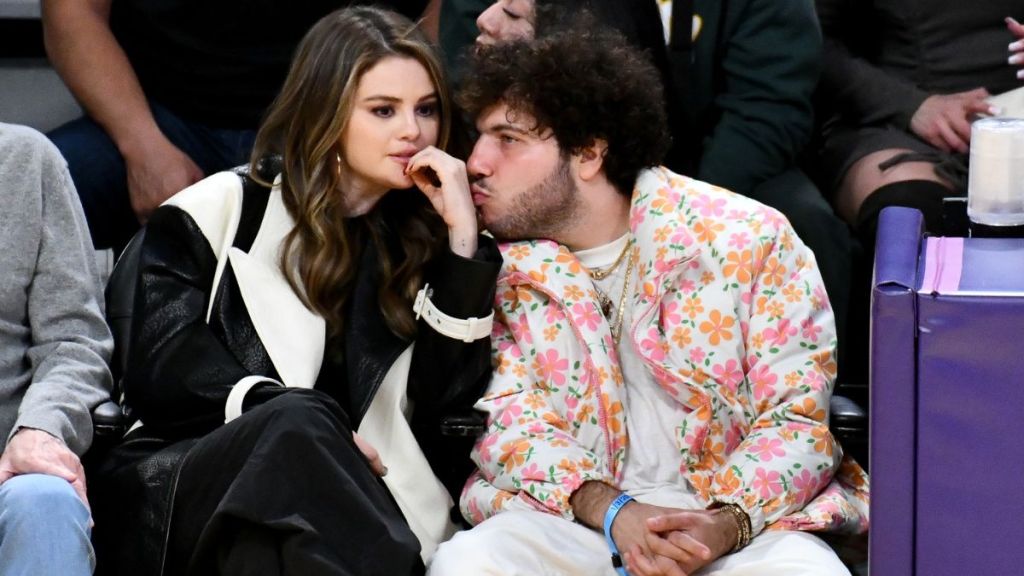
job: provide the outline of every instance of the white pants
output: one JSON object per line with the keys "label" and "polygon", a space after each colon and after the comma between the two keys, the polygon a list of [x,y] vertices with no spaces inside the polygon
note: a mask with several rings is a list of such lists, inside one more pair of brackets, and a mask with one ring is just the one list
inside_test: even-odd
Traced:
{"label": "white pants", "polygon": [[[541,512],[516,510],[500,513],[470,530],[461,532],[440,546],[428,569],[429,576],[509,576],[513,575],[544,576],[618,576],[611,565],[610,556],[603,534],[559,517]],[[849,572],[830,548],[818,538],[808,533],[771,531],[760,534],[738,553],[726,555],[697,572],[694,576],[850,576]]]}

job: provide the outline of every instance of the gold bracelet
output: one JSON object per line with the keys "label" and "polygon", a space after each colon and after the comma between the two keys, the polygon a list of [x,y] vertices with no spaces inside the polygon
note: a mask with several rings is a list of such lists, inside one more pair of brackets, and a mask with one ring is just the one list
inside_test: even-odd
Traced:
{"label": "gold bracelet", "polygon": [[752,529],[749,516],[739,505],[732,503],[724,503],[717,507],[717,508],[730,514],[736,524],[738,532],[736,543],[730,553],[734,553],[747,546],[752,538]]}

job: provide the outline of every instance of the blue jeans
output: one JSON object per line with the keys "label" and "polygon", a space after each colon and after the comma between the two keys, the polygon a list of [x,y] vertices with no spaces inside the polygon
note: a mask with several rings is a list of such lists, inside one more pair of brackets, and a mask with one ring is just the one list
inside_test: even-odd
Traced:
{"label": "blue jeans", "polygon": [[86,576],[92,574],[95,564],[93,549],[90,540],[89,513],[68,482],[58,477],[40,474],[29,474],[14,477],[0,485],[0,570],[4,576],[46,576],[58,574],[72,576]]}
{"label": "blue jeans", "polygon": [[[67,161],[71,175],[84,209],[94,244],[97,249],[112,248],[119,252],[139,228],[139,223],[130,206],[125,163],[114,142],[97,123],[85,116],[61,126],[47,134]],[[255,140],[255,130],[218,129],[180,118],[165,107],[150,101],[150,107],[157,125],[166,137],[193,160],[207,175],[246,163]]]}

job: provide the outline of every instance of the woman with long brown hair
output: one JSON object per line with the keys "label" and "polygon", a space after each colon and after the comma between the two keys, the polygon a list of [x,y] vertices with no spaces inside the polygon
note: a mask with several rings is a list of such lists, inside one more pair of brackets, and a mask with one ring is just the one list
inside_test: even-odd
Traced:
{"label": "woman with long brown hair", "polygon": [[[330,14],[313,27],[297,50],[288,78],[260,129],[248,172],[215,174],[173,197],[150,218],[141,247],[129,357],[123,380],[126,405],[141,423],[104,462],[99,477],[101,499],[138,499],[117,504],[131,513],[96,518],[124,534],[100,536],[99,564],[126,573],[399,574],[418,573],[438,542],[450,534],[450,497],[469,474],[468,443],[440,435],[442,417],[470,409],[489,377],[490,310],[500,258],[492,240],[479,235],[463,163],[445,154],[453,112],[444,73],[432,47],[408,19],[376,8],[348,8]],[[149,548],[130,539],[146,532],[165,535]]]}

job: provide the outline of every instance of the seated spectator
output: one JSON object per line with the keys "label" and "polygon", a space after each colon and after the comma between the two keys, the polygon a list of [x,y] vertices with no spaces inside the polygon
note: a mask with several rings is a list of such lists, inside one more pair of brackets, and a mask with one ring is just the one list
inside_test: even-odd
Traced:
{"label": "seated spectator", "polygon": [[[122,248],[162,201],[206,175],[244,163],[250,154],[259,120],[280,87],[296,45],[313,23],[340,5],[356,3],[321,0],[293,3],[279,1],[257,2],[233,1],[209,3],[178,0],[154,2],[143,0],[43,0],[42,11],[46,48],[52,63],[87,114],[48,134],[67,159],[97,248]],[[377,3],[393,7],[412,19],[422,12],[428,0],[392,0]]]}
{"label": "seated spectator", "polygon": [[934,233],[941,232],[942,198],[966,194],[967,153],[970,145],[970,122],[979,115],[995,113],[985,98],[1020,85],[1012,67],[1007,65],[1007,45],[1015,38],[1004,22],[1007,16],[1024,17],[1024,6],[1013,0],[977,3],[932,0],[912,3],[904,0],[849,1],[845,0],[817,0],[816,4],[825,38],[825,64],[821,87],[825,121],[820,162],[823,180],[829,187],[838,213],[854,226],[865,245],[872,249],[879,211],[888,205],[912,206],[924,212],[926,229]]}
{"label": "seated spectator", "polygon": [[91,574],[94,565],[90,534],[92,522],[86,491],[86,477],[79,459],[92,442],[91,409],[108,398],[111,381],[108,365],[113,345],[102,311],[102,284],[96,266],[85,220],[64,161],[43,135],[28,128],[0,123],[0,243],[4,248],[0,256],[0,420],[0,554],[0,569],[5,575],[62,574],[77,576]]}
{"label": "seated spectator", "polygon": [[[121,531],[120,544],[100,551],[100,564],[110,561],[120,574],[330,574],[394,575],[422,573],[423,561],[450,531],[451,492],[459,489],[473,466],[467,457],[473,440],[441,438],[441,416],[472,407],[490,377],[490,312],[500,259],[493,240],[479,235],[463,163],[440,153],[448,138],[453,109],[439,57],[410,20],[380,8],[340,9],[319,21],[300,44],[293,65],[257,136],[248,177],[226,172],[211,176],[173,197],[151,216],[141,245],[129,361],[124,378],[126,404],[142,422],[104,462],[97,476],[107,515],[101,520]],[[156,545],[134,542],[135,534],[159,532]]]}
{"label": "seated spectator", "polygon": [[[820,73],[821,36],[810,0],[781,2],[773,0],[693,1],[693,13],[684,13],[685,1],[674,7],[670,50],[666,50],[658,5],[655,0],[588,0],[585,4],[600,22],[618,30],[636,47],[644,50],[658,69],[665,88],[672,143],[664,162],[670,169],[753,198],[781,211],[815,254],[842,334],[845,327],[850,277],[850,233],[812,181],[796,166],[812,131],[811,97]],[[550,34],[577,25],[578,2],[566,0],[498,0],[479,16],[477,44]]]}
{"label": "seated spectator", "polygon": [[476,407],[489,413],[488,428],[472,452],[478,467],[460,498],[464,516],[477,526],[442,544],[430,568],[430,574],[615,574],[618,561],[632,574],[849,574],[833,552],[810,531],[864,531],[868,523],[867,478],[830,435],[826,420],[836,367],[834,320],[812,255],[779,212],[750,199],[656,166],[668,144],[657,72],[616,34],[578,29],[524,43],[501,44],[478,51],[461,94],[462,104],[475,120],[480,136],[468,161],[474,200],[484,226],[504,243],[493,336],[494,378]]}

